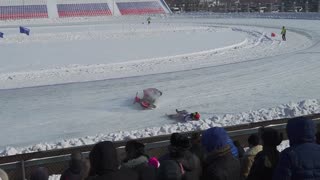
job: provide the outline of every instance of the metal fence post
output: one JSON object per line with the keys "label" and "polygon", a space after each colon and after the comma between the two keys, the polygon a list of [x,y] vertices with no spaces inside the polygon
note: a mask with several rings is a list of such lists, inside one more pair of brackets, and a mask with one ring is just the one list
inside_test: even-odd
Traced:
{"label": "metal fence post", "polygon": [[22,180],[26,180],[25,169],[25,165],[24,160],[21,161],[22,175]]}

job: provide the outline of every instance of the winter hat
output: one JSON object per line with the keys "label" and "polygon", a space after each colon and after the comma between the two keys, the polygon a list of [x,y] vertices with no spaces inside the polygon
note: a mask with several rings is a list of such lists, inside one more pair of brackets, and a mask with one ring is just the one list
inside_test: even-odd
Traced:
{"label": "winter hat", "polygon": [[104,172],[109,171],[114,171],[118,169],[119,165],[119,163],[117,153],[115,148],[112,142],[108,141],[104,141],[96,144],[95,144],[93,148],[89,154],[91,169],[90,175],[102,175]]}
{"label": "winter hat", "polygon": [[4,170],[0,169],[0,180],[9,180],[8,175],[7,174]]}
{"label": "winter hat", "polygon": [[213,127],[209,129],[208,129],[203,133],[202,138],[202,144],[206,149],[209,152],[217,150],[224,148],[229,145],[228,143],[228,139],[230,139],[227,133],[224,128],[218,127]]}
{"label": "winter hat", "polygon": [[180,134],[178,133],[172,133],[170,137],[170,143],[171,145],[178,144],[176,142],[177,136]]}
{"label": "winter hat", "polygon": [[125,150],[130,159],[139,157],[140,156],[145,154],[145,149],[144,151],[145,146],[144,144],[139,142],[135,140],[131,140],[126,143]]}
{"label": "winter hat", "polygon": [[43,167],[39,167],[35,169],[31,172],[30,179],[31,180],[47,180],[49,179],[48,170],[47,168]]}
{"label": "winter hat", "polygon": [[262,142],[263,140],[263,145],[265,146],[274,147],[279,146],[283,139],[283,134],[278,132],[278,131],[272,128],[263,128],[261,134],[262,132],[261,136]]}
{"label": "winter hat", "polygon": [[183,149],[189,149],[191,146],[190,142],[187,136],[182,134],[177,133],[173,133],[171,136],[170,143],[171,141],[171,146],[172,146]]}
{"label": "winter hat", "polygon": [[160,163],[158,159],[155,157],[151,157],[148,162],[149,165],[156,168],[157,170],[160,166]]}
{"label": "winter hat", "polygon": [[257,134],[251,134],[248,139],[248,144],[254,146],[260,145],[259,144],[260,139],[259,136]]}
{"label": "winter hat", "polygon": [[315,124],[311,119],[304,117],[299,117],[288,120],[288,122],[286,128],[287,133],[290,144],[291,145],[299,144],[309,142],[315,142],[316,138],[315,136],[316,132],[316,128]]}

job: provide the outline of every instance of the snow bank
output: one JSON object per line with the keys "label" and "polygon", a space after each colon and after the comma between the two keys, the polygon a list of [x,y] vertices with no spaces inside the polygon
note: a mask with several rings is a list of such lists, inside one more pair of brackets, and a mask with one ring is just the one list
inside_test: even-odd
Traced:
{"label": "snow bank", "polygon": [[[54,143],[42,143],[22,148],[6,147],[6,149],[0,153],[1,156],[4,156],[48,150],[65,148],[78,146],[94,144],[101,141],[116,141],[149,137],[161,135],[171,134],[175,132],[183,132],[190,131],[203,130],[207,129],[211,127],[220,126],[218,127],[264,121],[275,119],[288,118],[305,115],[320,113],[320,100],[316,99],[310,99],[295,103],[284,104],[277,107],[266,109],[262,109],[254,111],[245,112],[237,114],[227,114],[220,116],[214,115],[209,119],[204,119],[199,121],[195,121],[184,123],[180,123],[162,126],[130,131],[121,131],[104,135],[105,134],[99,134],[95,136],[89,136],[81,138],[68,139],[64,140]],[[287,147],[287,145],[283,145],[283,148]]]}

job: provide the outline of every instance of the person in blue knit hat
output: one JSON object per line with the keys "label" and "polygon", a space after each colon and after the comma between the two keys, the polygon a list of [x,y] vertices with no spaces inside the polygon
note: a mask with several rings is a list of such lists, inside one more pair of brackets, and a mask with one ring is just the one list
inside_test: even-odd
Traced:
{"label": "person in blue knit hat", "polygon": [[202,145],[204,146],[208,153],[203,165],[203,179],[206,180],[213,179],[218,180],[222,179],[227,180],[240,180],[240,162],[238,158],[234,157],[231,151],[230,140],[231,140],[224,128],[218,127],[214,127],[205,131],[202,136]]}

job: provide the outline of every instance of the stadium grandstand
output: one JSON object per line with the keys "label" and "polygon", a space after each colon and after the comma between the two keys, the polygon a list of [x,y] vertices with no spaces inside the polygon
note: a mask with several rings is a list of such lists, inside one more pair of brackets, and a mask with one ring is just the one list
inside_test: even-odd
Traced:
{"label": "stadium grandstand", "polygon": [[44,0],[2,0],[0,3],[0,20],[15,19],[23,19],[46,18],[54,18],[77,17],[102,16],[108,16],[135,15],[158,14],[163,14],[171,12],[165,1],[161,0],[112,0],[89,0],[91,1],[83,0],[58,0],[54,1]]}

